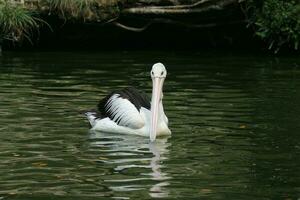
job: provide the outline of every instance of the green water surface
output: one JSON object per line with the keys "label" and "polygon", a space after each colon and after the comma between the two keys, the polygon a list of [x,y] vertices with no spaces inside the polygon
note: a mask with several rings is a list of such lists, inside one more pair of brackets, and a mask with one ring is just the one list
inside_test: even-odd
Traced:
{"label": "green water surface", "polygon": [[[102,53],[66,52],[22,53],[4,53],[0,60],[0,199],[69,199],[149,199],[153,198],[170,199],[300,199],[300,58],[294,57],[274,58],[246,55],[215,55],[199,53],[173,52],[110,52]],[[98,100],[113,90],[128,86],[134,86],[151,94],[151,81],[149,74],[152,64],[159,61],[166,65],[168,73],[164,88],[164,108],[169,119],[172,136],[158,139],[155,143],[150,143],[148,138],[136,136],[108,134],[90,131],[87,121],[81,112],[96,106]]]}

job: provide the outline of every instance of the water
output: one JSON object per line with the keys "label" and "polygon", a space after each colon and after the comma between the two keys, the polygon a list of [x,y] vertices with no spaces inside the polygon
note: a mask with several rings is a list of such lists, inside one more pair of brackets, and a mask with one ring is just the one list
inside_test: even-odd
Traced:
{"label": "water", "polygon": [[[58,52],[56,53],[7,53],[0,57],[0,130],[1,137],[0,154],[0,199],[147,199],[151,198],[174,199],[300,199],[300,134],[300,58],[290,57],[277,59],[254,56],[213,55],[198,53],[170,52],[140,52],[78,53]],[[119,135],[91,132],[85,119],[79,112],[95,107],[99,99],[103,97],[112,90],[132,85],[151,93],[151,82],[149,77],[150,65],[159,60],[167,65],[168,75],[164,89],[164,100],[165,110],[170,122],[172,136],[158,139],[154,144],[149,143],[149,139],[137,136]]]}

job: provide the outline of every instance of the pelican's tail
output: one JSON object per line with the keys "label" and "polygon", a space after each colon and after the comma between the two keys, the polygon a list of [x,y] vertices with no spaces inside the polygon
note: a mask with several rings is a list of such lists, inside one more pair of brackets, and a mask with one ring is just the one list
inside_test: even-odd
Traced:
{"label": "pelican's tail", "polygon": [[97,121],[98,120],[102,117],[101,116],[99,112],[92,110],[94,111],[88,111],[84,113],[86,116],[92,128],[93,127],[94,127]]}

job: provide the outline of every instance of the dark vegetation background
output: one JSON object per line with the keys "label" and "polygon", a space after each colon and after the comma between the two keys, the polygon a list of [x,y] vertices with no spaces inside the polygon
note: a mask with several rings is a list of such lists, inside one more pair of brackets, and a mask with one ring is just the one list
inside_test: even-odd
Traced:
{"label": "dark vegetation background", "polygon": [[285,52],[298,52],[298,45],[300,38],[300,2],[293,0],[267,0],[263,1],[247,0],[156,0],[126,0],[52,0],[24,1],[0,0],[0,44],[4,50],[49,50],[62,49],[82,50],[147,49],[165,49],[192,50],[207,49],[211,50],[222,49],[230,49],[242,51],[268,51],[272,53]]}

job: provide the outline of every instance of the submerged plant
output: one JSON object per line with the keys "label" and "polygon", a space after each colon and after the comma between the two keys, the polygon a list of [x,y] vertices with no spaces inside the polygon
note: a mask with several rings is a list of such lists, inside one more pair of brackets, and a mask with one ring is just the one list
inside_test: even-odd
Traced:
{"label": "submerged plant", "polygon": [[250,25],[255,28],[256,35],[269,43],[269,49],[274,50],[276,54],[282,46],[286,46],[290,47],[296,50],[299,48],[300,36],[300,2],[292,0],[275,0],[255,1],[253,0],[248,2],[248,11],[250,11],[251,15],[249,19]]}
{"label": "submerged plant", "polygon": [[14,42],[18,42],[22,40],[25,36],[30,42],[30,37],[33,33],[39,29],[39,22],[41,22],[41,20],[35,17],[34,18],[34,13],[27,10],[22,6],[17,4],[10,1],[2,0],[0,0],[0,38],[5,40],[9,40]]}

